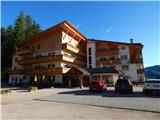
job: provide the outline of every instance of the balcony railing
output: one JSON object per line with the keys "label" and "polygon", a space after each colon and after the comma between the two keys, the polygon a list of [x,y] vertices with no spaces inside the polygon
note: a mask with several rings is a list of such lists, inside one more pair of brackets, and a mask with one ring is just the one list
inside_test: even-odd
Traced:
{"label": "balcony railing", "polygon": [[46,68],[32,69],[25,72],[28,74],[35,74],[33,75],[39,74],[43,74],[41,75],[46,74],[62,74],[63,72],[63,68],[61,67],[54,67],[52,68]]}
{"label": "balcony railing", "polygon": [[82,66],[85,66],[87,64],[85,62],[78,59],[74,57],[68,56],[63,56],[63,61],[74,64]]}
{"label": "balcony railing", "polygon": [[128,59],[121,59],[121,63],[124,64],[129,64],[130,62],[130,60]]}
{"label": "balcony railing", "polygon": [[118,55],[119,54],[119,50],[98,50],[97,52],[96,50],[96,55],[97,57],[102,56],[107,56],[114,55]]}
{"label": "balcony railing", "polygon": [[138,59],[137,62],[138,63],[142,63],[143,62],[142,59]]}
{"label": "balcony railing", "polygon": [[51,62],[57,62],[62,60],[62,55],[55,55],[51,56],[43,56],[35,57],[27,58],[20,60],[17,61],[18,64],[23,64],[21,65],[26,64],[31,64],[38,63]]}
{"label": "balcony railing", "polygon": [[83,52],[78,48],[72,45],[65,43],[66,44],[62,44],[62,49],[68,52],[70,52],[82,55],[86,55],[87,54]]}
{"label": "balcony railing", "polygon": [[23,49],[25,50],[17,51],[16,53],[17,55],[21,55],[28,54],[32,53],[32,51],[28,49]]}
{"label": "balcony railing", "polygon": [[9,72],[11,74],[24,74],[25,72],[23,69],[21,70],[16,69],[18,70],[14,70],[10,69]]}
{"label": "balcony railing", "polygon": [[54,67],[50,68],[40,68],[36,69],[34,68],[35,69],[23,70],[9,70],[9,73],[12,74],[26,74],[24,73],[31,74],[35,74],[33,75],[40,74],[62,74],[63,72],[63,74],[67,73],[70,69],[70,68]]}
{"label": "balcony railing", "polygon": [[144,73],[144,69],[137,69],[137,74],[143,74]]}
{"label": "balcony railing", "polygon": [[29,64],[43,63],[48,62],[65,62],[75,64],[82,66],[85,66],[86,64],[86,63],[74,57],[62,55],[55,55],[51,56],[42,56],[29,58],[20,60],[17,61],[17,63],[22,65]]}
{"label": "balcony railing", "polygon": [[120,64],[120,59],[115,59],[111,60],[97,60],[96,62],[96,66],[102,66],[109,65]]}

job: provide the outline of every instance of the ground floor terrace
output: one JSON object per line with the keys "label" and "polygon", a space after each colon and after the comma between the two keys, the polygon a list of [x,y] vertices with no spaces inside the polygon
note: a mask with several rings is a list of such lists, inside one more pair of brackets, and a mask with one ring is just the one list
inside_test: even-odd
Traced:
{"label": "ground floor terrace", "polygon": [[38,74],[11,74],[9,78],[9,84],[17,85],[22,84],[27,84],[37,86],[40,88],[45,87],[50,87],[54,86],[61,87],[78,87],[82,88],[84,87],[88,87],[90,82],[93,80],[101,80],[108,84],[109,85],[114,85],[116,81],[120,76],[121,75],[118,70],[117,72],[115,69],[107,68],[104,69],[104,68],[88,70],[76,68],[72,68],[68,73],[64,74],[42,74],[44,73]]}

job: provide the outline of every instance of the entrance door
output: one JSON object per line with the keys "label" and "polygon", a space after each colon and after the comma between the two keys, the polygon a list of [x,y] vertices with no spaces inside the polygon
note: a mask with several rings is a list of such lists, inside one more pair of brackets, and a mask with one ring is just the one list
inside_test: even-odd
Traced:
{"label": "entrance door", "polygon": [[85,87],[89,87],[90,81],[90,77],[88,76],[83,76],[83,86]]}
{"label": "entrance door", "polygon": [[79,77],[77,76],[72,76],[66,75],[68,76],[63,76],[63,85],[66,87],[79,87],[80,81],[79,82]]}

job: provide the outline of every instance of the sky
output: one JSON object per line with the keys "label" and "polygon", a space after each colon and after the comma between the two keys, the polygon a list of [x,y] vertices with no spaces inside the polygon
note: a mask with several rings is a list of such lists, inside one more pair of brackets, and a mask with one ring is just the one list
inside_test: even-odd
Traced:
{"label": "sky", "polygon": [[26,15],[30,15],[36,22],[40,24],[42,31],[57,24],[62,21],[67,20],[72,24],[83,34],[88,38],[91,38],[103,40],[123,42],[130,42],[130,39],[134,39],[134,42],[142,43],[144,45],[143,52],[143,60],[145,66],[160,65],[160,6],[160,2],[133,2],[125,1],[127,2],[122,1],[112,2],[100,2],[96,1],[92,2],[82,2],[84,1],[78,2],[57,2],[53,1],[43,2],[35,2],[31,1],[25,2],[12,2],[3,1],[1,4],[1,26],[6,27],[11,24],[14,24],[15,19],[16,19],[22,9]]}

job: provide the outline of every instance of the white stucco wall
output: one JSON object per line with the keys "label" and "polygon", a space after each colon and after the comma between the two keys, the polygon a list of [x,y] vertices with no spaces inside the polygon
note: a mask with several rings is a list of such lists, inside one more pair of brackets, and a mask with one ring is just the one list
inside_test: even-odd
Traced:
{"label": "white stucco wall", "polygon": [[[130,63],[130,56],[129,47],[126,45],[121,45],[117,48],[119,48],[119,57],[120,59],[122,55],[127,55],[127,58],[129,59],[123,60],[125,59],[121,59],[121,63],[124,64]],[[120,49],[123,47],[125,47],[125,49]]]}
{"label": "white stucco wall", "polygon": [[[9,82],[7,83],[15,85],[16,83],[15,84],[16,81],[16,77],[17,79],[17,84],[21,82],[22,83],[27,83],[29,81],[29,77],[27,75],[23,74],[10,74],[9,77]],[[23,78],[26,77],[26,79]],[[20,82],[20,80],[21,80],[21,81]]]}
{"label": "white stucco wall", "polygon": [[64,43],[68,43],[74,46],[77,46],[78,45],[78,41],[76,40],[72,37],[64,32],[62,32],[62,45]]}
{"label": "white stucco wall", "polygon": [[128,65],[128,70],[123,70],[122,71],[121,66],[125,65],[123,64],[120,65],[116,65],[115,67],[124,73],[124,76],[129,76],[131,81],[137,81],[138,79],[137,71],[136,66],[136,64],[125,64]]}
{"label": "white stucco wall", "polygon": [[12,68],[13,70],[16,66],[16,69],[20,69],[21,70],[25,68],[23,66],[18,64],[15,60],[17,57],[17,60],[21,60],[22,58],[18,55],[14,55],[12,59]]}
{"label": "white stucco wall", "polygon": [[96,54],[95,56],[96,52],[96,46],[94,41],[88,41],[87,46],[87,68],[89,68],[89,53],[88,49],[91,48],[91,52],[92,62],[92,68],[95,68],[96,66]]}

